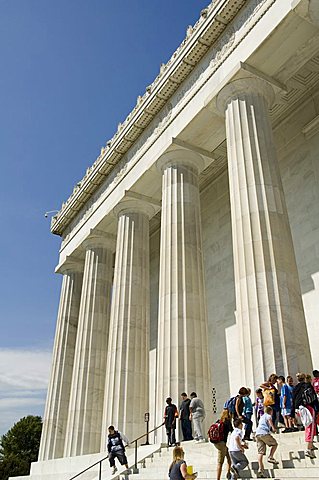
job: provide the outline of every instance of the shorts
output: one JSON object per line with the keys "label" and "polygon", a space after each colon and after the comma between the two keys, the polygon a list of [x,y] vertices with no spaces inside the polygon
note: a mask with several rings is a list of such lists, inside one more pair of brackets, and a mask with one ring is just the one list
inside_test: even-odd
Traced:
{"label": "shorts", "polygon": [[266,453],[266,446],[272,447],[273,446],[277,446],[278,444],[276,440],[270,433],[263,435],[256,435],[258,454],[262,454],[265,455]]}
{"label": "shorts", "polygon": [[291,410],[292,412],[291,408],[282,408],[281,411],[282,416],[291,416]]}
{"label": "shorts", "polygon": [[214,445],[218,451],[218,454],[217,463],[221,465],[225,462],[224,461],[225,458],[228,454],[228,448],[225,442],[221,441],[222,442],[214,443]]}

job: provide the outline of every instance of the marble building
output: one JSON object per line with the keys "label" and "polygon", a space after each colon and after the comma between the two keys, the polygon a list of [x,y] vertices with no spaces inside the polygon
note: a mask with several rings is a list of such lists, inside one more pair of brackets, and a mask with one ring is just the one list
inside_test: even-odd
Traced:
{"label": "marble building", "polygon": [[57,272],[63,276],[50,382],[38,465],[33,463],[31,477],[39,468],[67,458],[104,452],[107,425],[112,423],[132,439],[144,432],[144,412],[150,412],[151,427],[161,424],[165,398],[169,395],[178,403],[181,391],[197,391],[210,412],[243,384],[255,389],[272,371],[285,375],[319,368],[319,11],[318,0],[214,0],[200,15],[198,22],[188,29],[184,40],[122,124],[52,221],[51,231],[62,239]]}

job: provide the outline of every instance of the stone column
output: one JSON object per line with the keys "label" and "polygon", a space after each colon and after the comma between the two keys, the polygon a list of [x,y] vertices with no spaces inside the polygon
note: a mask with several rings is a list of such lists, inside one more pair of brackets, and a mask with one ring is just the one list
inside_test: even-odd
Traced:
{"label": "stone column", "polygon": [[162,170],[162,205],[161,228],[159,295],[157,369],[157,384],[156,403],[157,425],[162,422],[166,396],[171,396],[174,403],[179,403],[181,393],[195,391],[209,410],[210,373],[209,368],[207,334],[207,322],[203,267],[200,201],[198,181],[198,175],[203,166],[203,160],[198,154],[185,150],[176,150],[165,154],[159,159],[157,166]]}
{"label": "stone column", "polygon": [[112,283],[113,249],[114,241],[113,237],[102,232],[88,238],[83,244],[86,250],[85,263],[78,327],[68,420],[64,455],[65,457],[95,453],[100,451],[103,403],[104,399],[105,377],[109,323],[109,314],[111,287]]}
{"label": "stone column", "polygon": [[149,343],[149,218],[155,214],[155,208],[150,204],[134,199],[125,199],[115,209],[118,219],[117,243],[112,298],[108,355],[103,426],[105,434],[102,438],[102,448],[105,448],[105,437],[107,427],[112,424],[126,435],[131,440],[144,433],[144,414],[148,409],[148,367]]}
{"label": "stone column", "polygon": [[218,97],[217,101],[220,111],[225,111],[232,226],[237,322],[239,329],[239,338],[233,341],[239,343],[241,367],[241,384],[256,386],[274,372],[284,375],[293,374],[299,371],[308,371],[311,365],[310,353],[294,250],[277,156],[267,107],[274,101],[274,93],[272,87],[262,79],[252,77],[235,80],[223,88]]}
{"label": "stone column", "polygon": [[64,448],[72,376],[78,320],[83,274],[83,262],[68,259],[58,271],[63,274],[63,277],[53,353],[52,365],[43,424],[39,456],[39,461],[47,460],[62,457]]}

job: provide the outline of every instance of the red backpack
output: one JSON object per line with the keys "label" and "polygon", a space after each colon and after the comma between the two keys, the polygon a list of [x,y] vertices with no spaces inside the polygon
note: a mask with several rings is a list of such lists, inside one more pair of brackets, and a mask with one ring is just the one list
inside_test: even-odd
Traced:
{"label": "red backpack", "polygon": [[217,420],[217,422],[212,424],[209,429],[208,432],[208,437],[211,443],[217,443],[223,441],[224,441],[224,423]]}

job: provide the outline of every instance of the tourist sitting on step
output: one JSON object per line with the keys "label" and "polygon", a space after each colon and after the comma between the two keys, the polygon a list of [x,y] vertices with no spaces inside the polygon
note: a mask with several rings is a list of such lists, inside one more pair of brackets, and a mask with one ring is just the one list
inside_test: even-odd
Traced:
{"label": "tourist sitting on step", "polygon": [[297,376],[298,383],[295,387],[293,393],[293,405],[291,414],[293,418],[300,407],[305,407],[309,412],[311,416],[311,422],[305,425],[305,440],[307,444],[307,449],[305,455],[311,458],[316,458],[314,451],[318,448],[314,446],[313,441],[314,437],[316,433],[316,417],[319,411],[319,404],[317,396],[313,387],[311,383],[306,382],[306,373],[297,373],[296,378]]}
{"label": "tourist sitting on step", "polygon": [[182,447],[176,446],[173,450],[173,460],[169,468],[169,480],[181,480],[185,479],[192,480],[196,479],[198,473],[188,473],[187,469],[187,465],[184,459],[184,452]]}
{"label": "tourist sitting on step", "polygon": [[256,431],[256,437],[258,452],[258,459],[259,469],[258,474],[260,477],[264,477],[264,470],[263,457],[266,453],[266,448],[267,446],[271,447],[270,454],[268,458],[268,462],[276,465],[280,462],[274,459],[274,454],[278,446],[276,439],[270,434],[271,431],[276,432],[275,426],[272,421],[272,415],[273,411],[271,406],[265,406],[265,413],[261,417],[258,424]]}
{"label": "tourist sitting on step", "polygon": [[115,458],[117,458],[121,465],[125,465],[126,469],[128,469],[128,463],[127,458],[125,452],[125,447],[129,442],[127,438],[120,432],[115,430],[114,426],[108,426],[108,433],[109,431],[107,447],[109,453],[108,458],[109,458],[110,466],[112,469],[112,476],[117,472],[117,468],[115,465]]}

